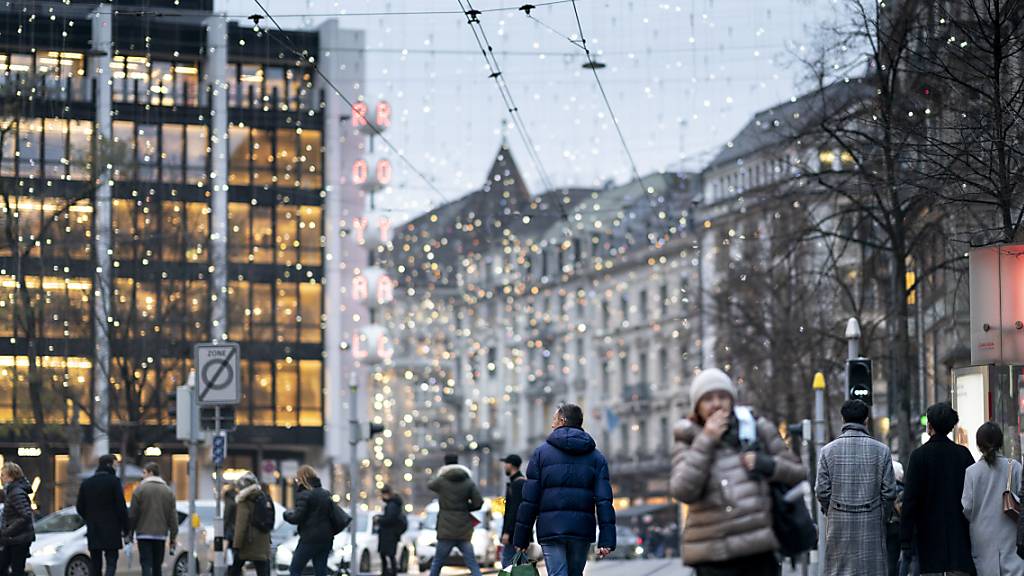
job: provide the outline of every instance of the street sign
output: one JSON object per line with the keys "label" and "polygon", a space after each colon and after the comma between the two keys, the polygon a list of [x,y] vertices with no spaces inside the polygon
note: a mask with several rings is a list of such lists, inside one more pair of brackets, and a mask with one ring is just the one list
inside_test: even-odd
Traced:
{"label": "street sign", "polygon": [[209,343],[195,344],[193,351],[193,360],[196,376],[197,403],[201,406],[226,406],[237,405],[241,399],[240,372],[240,352],[238,343],[227,342],[215,344]]}
{"label": "street sign", "polygon": [[222,467],[226,454],[226,434],[220,433],[213,437],[212,442],[212,457],[213,463],[216,468]]}
{"label": "street sign", "polygon": [[201,430],[206,431],[235,431],[237,428],[235,416],[236,408],[233,406],[216,406],[214,407],[202,407],[199,411],[199,425]]}

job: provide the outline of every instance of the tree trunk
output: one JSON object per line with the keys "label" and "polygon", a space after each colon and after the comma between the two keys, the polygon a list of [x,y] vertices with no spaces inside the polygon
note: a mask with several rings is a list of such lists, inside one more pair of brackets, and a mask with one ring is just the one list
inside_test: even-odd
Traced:
{"label": "tree trunk", "polygon": [[914,373],[913,366],[915,362],[910,336],[910,319],[909,306],[907,302],[905,281],[906,275],[906,265],[902,256],[894,250],[891,265],[892,274],[890,279],[889,310],[887,325],[890,342],[888,354],[890,418],[895,420],[899,459],[906,465],[910,452],[914,446],[912,437],[911,392],[914,387]]}

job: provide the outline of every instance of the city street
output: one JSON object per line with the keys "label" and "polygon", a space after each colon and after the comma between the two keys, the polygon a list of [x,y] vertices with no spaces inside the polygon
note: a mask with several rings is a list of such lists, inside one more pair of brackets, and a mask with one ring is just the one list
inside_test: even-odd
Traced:
{"label": "city street", "polygon": [[[618,560],[590,562],[585,572],[585,576],[620,576],[624,575],[633,576],[693,576],[693,570],[683,566],[678,558],[670,559],[630,560]],[[443,571],[442,576],[462,576],[469,573],[465,570],[450,568]],[[784,567],[781,576],[797,576],[801,573]],[[548,576],[542,563],[539,568],[542,576]],[[496,573],[494,570],[489,573]]]}

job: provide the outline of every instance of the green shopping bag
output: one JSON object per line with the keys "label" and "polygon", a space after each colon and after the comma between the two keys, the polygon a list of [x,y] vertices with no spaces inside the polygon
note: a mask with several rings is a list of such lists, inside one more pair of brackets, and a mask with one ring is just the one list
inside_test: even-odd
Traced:
{"label": "green shopping bag", "polygon": [[499,576],[541,576],[535,564],[530,562],[526,554],[520,551],[517,551],[510,566],[504,568],[499,572]]}

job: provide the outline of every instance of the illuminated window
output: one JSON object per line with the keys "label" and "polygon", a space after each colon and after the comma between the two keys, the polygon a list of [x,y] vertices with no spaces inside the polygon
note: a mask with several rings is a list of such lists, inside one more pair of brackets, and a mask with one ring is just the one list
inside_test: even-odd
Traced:
{"label": "illuminated window", "polygon": [[322,302],[322,286],[317,283],[301,283],[299,287],[299,307],[301,320],[300,325],[300,338],[303,343],[317,344],[322,341],[321,320]]}
{"label": "illuminated window", "polygon": [[294,361],[290,362],[286,360],[276,360],[275,365],[275,418],[277,426],[294,426],[298,424],[298,382],[297,365]]}
{"label": "illuminated window", "polygon": [[300,360],[299,365],[301,393],[300,400],[301,404],[299,422],[299,426],[319,427],[323,425],[321,402],[323,392],[322,385],[322,362],[318,360]]}
{"label": "illuminated window", "polygon": [[250,162],[252,154],[249,128],[232,125],[229,129],[229,186],[245,186],[251,183],[250,171],[251,169]]}
{"label": "illuminated window", "polygon": [[292,267],[298,260],[299,237],[298,233],[299,225],[297,214],[298,210],[296,206],[278,205],[276,209],[276,226],[275,247],[277,255],[277,263]]}
{"label": "illuminated window", "polygon": [[294,342],[298,341],[296,318],[298,314],[298,291],[296,283],[278,281],[275,287],[276,291],[275,313],[276,323],[276,342]]}
{"label": "illuminated window", "polygon": [[319,266],[322,262],[322,209],[318,206],[304,206],[298,209],[299,220],[300,262],[306,266]]}
{"label": "illuminated window", "polygon": [[245,263],[249,262],[251,251],[250,245],[252,238],[250,226],[250,203],[233,202],[228,205],[228,226],[229,230],[228,251],[230,261],[234,263]]}
{"label": "illuminated window", "polygon": [[161,169],[162,181],[166,183],[179,183],[183,181],[185,160],[185,139],[184,126],[177,124],[163,124],[161,128],[161,148],[160,153],[162,165]]}
{"label": "illuminated window", "polygon": [[208,128],[204,125],[187,125],[186,130],[186,179],[188,183],[198,185],[204,182],[209,171],[208,163],[209,155],[209,147]]}
{"label": "illuminated window", "polygon": [[273,341],[274,316],[273,312],[274,308],[272,297],[273,291],[273,285],[262,283],[253,283],[252,286],[250,315],[251,337],[253,341],[264,342]]}
{"label": "illuminated window", "polygon": [[260,426],[274,426],[274,376],[271,362],[252,361],[252,378],[251,389],[252,399],[252,424]]}

